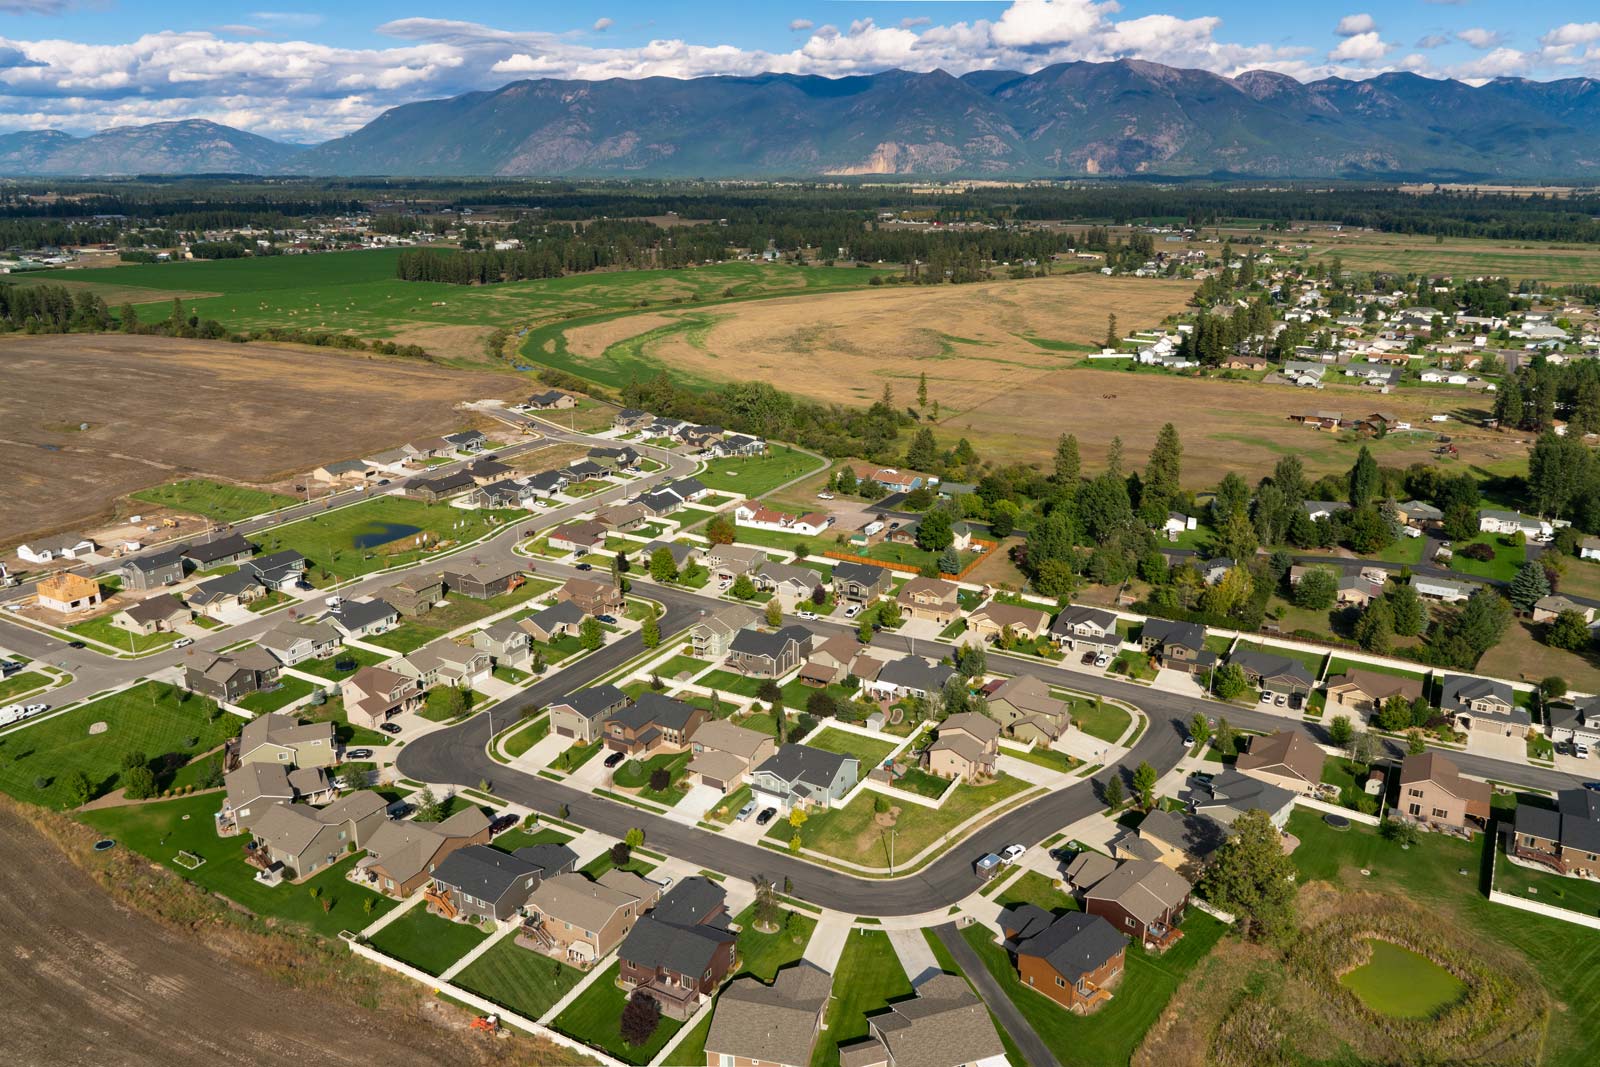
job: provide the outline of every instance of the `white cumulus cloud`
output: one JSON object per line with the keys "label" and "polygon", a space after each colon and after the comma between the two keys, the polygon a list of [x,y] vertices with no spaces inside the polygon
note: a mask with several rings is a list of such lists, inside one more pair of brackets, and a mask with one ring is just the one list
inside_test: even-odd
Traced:
{"label": "white cumulus cloud", "polygon": [[1461,41],[1476,49],[1485,50],[1494,48],[1502,44],[1506,35],[1500,31],[1492,31],[1478,26],[1457,31],[1456,37]]}
{"label": "white cumulus cloud", "polygon": [[1351,37],[1374,32],[1378,28],[1375,19],[1370,14],[1363,13],[1347,15],[1340,19],[1335,30],[1336,34],[1343,37]]}
{"label": "white cumulus cloud", "polygon": [[1375,31],[1369,31],[1345,38],[1329,55],[1331,61],[1371,62],[1381,59],[1393,50],[1394,46],[1382,40],[1381,35]]}

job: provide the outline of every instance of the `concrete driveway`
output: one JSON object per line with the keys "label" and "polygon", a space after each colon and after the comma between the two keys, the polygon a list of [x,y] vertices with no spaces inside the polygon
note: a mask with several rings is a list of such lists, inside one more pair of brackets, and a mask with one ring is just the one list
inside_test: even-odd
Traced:
{"label": "concrete driveway", "polygon": [[695,784],[674,808],[674,813],[685,817],[692,821],[697,822],[723,799],[724,795],[721,790],[702,784]]}
{"label": "concrete driveway", "polygon": [[853,916],[838,912],[828,911],[821,917],[804,951],[803,958],[808,962],[831,974],[835,970],[851,931]]}

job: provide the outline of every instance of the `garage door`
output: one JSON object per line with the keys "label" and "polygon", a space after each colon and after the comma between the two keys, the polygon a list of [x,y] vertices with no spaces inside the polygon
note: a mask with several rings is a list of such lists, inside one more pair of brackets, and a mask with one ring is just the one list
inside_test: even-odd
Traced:
{"label": "garage door", "polygon": [[576,736],[574,731],[571,728],[563,726],[557,726],[554,731],[557,736],[572,738]]}

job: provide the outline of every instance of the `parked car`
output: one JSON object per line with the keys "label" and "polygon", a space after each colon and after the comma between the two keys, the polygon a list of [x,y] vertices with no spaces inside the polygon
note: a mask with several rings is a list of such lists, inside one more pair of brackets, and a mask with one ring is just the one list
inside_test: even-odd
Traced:
{"label": "parked car", "polygon": [[614,625],[618,622],[614,616],[607,614],[596,616],[598,622],[610,625]]}
{"label": "parked car", "polygon": [[1263,691],[1260,696],[1260,703],[1270,703],[1272,699],[1272,693],[1265,691]]}
{"label": "parked car", "polygon": [[181,637],[173,643],[173,648],[182,648],[190,646],[194,643],[192,638],[186,637]]}
{"label": "parked car", "polygon": [[756,825],[760,826],[764,826],[771,822],[777,813],[776,807],[767,807],[760,812],[756,817]]}
{"label": "parked car", "polygon": [[813,620],[817,618],[816,614],[809,610],[802,609],[795,612],[796,618],[804,620]]}
{"label": "parked car", "polygon": [[1091,665],[1095,663],[1099,655],[1097,651],[1092,649],[1083,653],[1080,659],[1080,663],[1084,665]]}
{"label": "parked car", "polygon": [[1008,864],[1013,864],[1020,860],[1026,852],[1026,847],[1019,844],[1013,844],[1006,847],[1001,854],[1003,861]]}
{"label": "parked car", "polygon": [[511,829],[517,825],[520,820],[515,814],[507,814],[494,819],[491,823],[489,829],[491,836],[497,835]]}
{"label": "parked car", "polygon": [[755,801],[751,800],[741,807],[735,817],[735,821],[744,821],[754,812],[756,805]]}
{"label": "parked car", "polygon": [[391,734],[398,734],[402,732],[402,728],[398,724],[391,722],[381,723],[379,728],[384,732]]}
{"label": "parked car", "polygon": [[1587,758],[1589,754],[1588,746],[1585,743],[1579,742],[1574,744],[1574,754],[1578,757],[1583,758]]}
{"label": "parked car", "polygon": [[608,755],[604,761],[604,767],[609,769],[617,766],[626,758],[626,754],[621,751],[615,751]]}
{"label": "parked car", "polygon": [[588,563],[578,563],[576,566],[576,570],[585,572],[593,570],[593,565]]}
{"label": "parked car", "polygon": [[35,703],[26,705],[23,708],[25,714],[30,715],[42,714],[50,709],[50,705],[46,703]]}
{"label": "parked car", "polygon": [[1108,653],[1102,652],[1094,659],[1094,665],[1098,668],[1104,668],[1109,665],[1111,658]]}
{"label": "parked car", "polygon": [[5,660],[7,661],[0,661],[0,676],[6,676],[21,670],[23,665],[15,661]]}
{"label": "parked car", "polygon": [[1283,706],[1287,703],[1285,694],[1279,694],[1275,696],[1273,703],[1277,706]]}
{"label": "parked car", "polygon": [[853,619],[858,615],[861,609],[861,605],[857,604],[851,604],[845,609],[844,616],[847,619]]}
{"label": "parked car", "polygon": [[367,748],[347,749],[344,755],[346,760],[365,760],[372,758],[372,750]]}

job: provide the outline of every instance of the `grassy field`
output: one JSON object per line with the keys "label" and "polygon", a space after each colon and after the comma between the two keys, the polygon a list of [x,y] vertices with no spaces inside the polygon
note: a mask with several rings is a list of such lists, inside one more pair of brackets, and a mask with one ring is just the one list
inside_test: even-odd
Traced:
{"label": "grassy field", "polygon": [[298,503],[295,498],[271,492],[198,478],[183,480],[131,493],[133,499],[200,515],[225,523],[232,523]]}
{"label": "grassy field", "polygon": [[[1450,569],[1474,576],[1509,581],[1526,560],[1526,547],[1513,544],[1509,536],[1490,532],[1482,532],[1470,541],[1454,543]],[[1485,544],[1495,552],[1493,560],[1483,561],[1467,558],[1462,551],[1472,544]]]}
{"label": "grassy field", "polygon": [[402,497],[384,496],[273,529],[260,537],[264,554],[291,548],[300,552],[310,561],[309,575],[315,582],[322,571],[339,578],[349,578],[423,559],[431,553],[418,548],[418,538],[426,533],[429,544],[470,542],[507,521],[516,521],[521,512],[467,511],[442,504],[432,505]]}
{"label": "grassy field", "polygon": [[857,758],[860,762],[860,773],[864,777],[868,771],[882,763],[894,749],[895,745],[831,727],[825,727],[805,739],[806,746]]}
{"label": "grassy field", "polygon": [[585,972],[517,945],[513,935],[502,939],[471,964],[453,977],[454,983],[528,1018],[537,1020],[581,980]]}
{"label": "grassy field", "polygon": [[171,631],[160,631],[150,634],[139,633],[116,626],[112,623],[110,614],[70,624],[66,627],[71,632],[89,640],[104,644],[120,652],[141,653],[167,647],[182,635]]}
{"label": "grassy field", "polygon": [[1447,274],[1458,276],[1504,275],[1514,282],[1523,279],[1551,282],[1586,282],[1600,273],[1600,250],[1584,245],[1564,247],[1554,244],[1459,238],[1448,238],[1442,242],[1405,235],[1354,231],[1318,243],[1310,253],[1313,260],[1340,256],[1346,269],[1391,271],[1396,273]]}
{"label": "grassy field", "polygon": [[[354,854],[314,876],[308,883],[267,887],[254,880],[255,869],[244,862],[242,850],[246,837],[218,838],[211,818],[220,806],[221,793],[210,793],[145,804],[95,809],[81,813],[80,818],[110,838],[204,888],[217,893],[258,914],[304,925],[331,939],[344,929],[360,930],[397,905],[395,901],[350,882],[344,875],[357,860]],[[189,871],[173,861],[180,849],[205,859],[199,868]]]}
{"label": "grassy field", "polygon": [[1102,701],[1097,706],[1094,702],[1074,699],[1072,713],[1075,725],[1086,733],[1105,741],[1114,743],[1126,732],[1132,717],[1128,712],[1117,706]]}
{"label": "grassy field", "polygon": [[[64,713],[0,734],[0,789],[19,799],[62,809],[75,804],[67,780],[79,770],[88,777],[95,797],[121,787],[122,757],[129,752],[143,752],[149,760],[158,762],[169,755],[180,762],[215,747],[238,730],[243,721],[231,715],[215,714],[215,702],[167,684],[148,682]],[[101,733],[89,732],[99,722],[107,725]]]}
{"label": "grassy field", "polygon": [[810,454],[783,446],[776,446],[766,456],[724,457],[711,460],[698,479],[709,488],[740,496],[753,498],[768,493],[780,485],[823,468],[826,462]]}
{"label": "grassy field", "polygon": [[620,1035],[620,1018],[628,996],[616,984],[618,964],[613,963],[552,1021],[557,1030],[602,1049],[618,1059],[631,1064],[648,1064],[682,1026],[682,1022],[663,1015],[656,1031],[648,1041],[638,1046],[629,1045]]}
{"label": "grassy field", "polygon": [[[292,669],[336,682],[341,681],[355,673],[361,666],[370,666],[384,662],[388,658],[363,648],[341,647],[334,656],[324,659],[311,659],[295,664]],[[349,669],[339,669],[344,665]]]}
{"label": "grassy field", "polygon": [[754,923],[754,907],[752,903],[733,921],[742,928],[736,945],[740,963],[738,974],[750,974],[767,983],[772,982],[778,970],[801,959],[817,923],[816,918],[796,910],[786,910],[778,931],[768,934],[756,929]]}
{"label": "grassy field", "polygon": [[1477,664],[1477,671],[1499,677],[1535,681],[1554,675],[1565,679],[1573,691],[1600,692],[1600,659],[1592,653],[1575,653],[1553,647],[1540,640],[1538,634],[1543,628],[1523,619],[1514,619],[1499,641],[1487,651]]}
{"label": "grassy field", "polygon": [[810,1067],[839,1067],[838,1046],[868,1036],[867,1016],[885,1008],[893,1001],[909,996],[913,990],[888,935],[881,930],[850,933],[834,974],[833,995],[826,1012],[826,1031],[814,1050]]}
{"label": "grassy field", "polygon": [[437,976],[479,944],[487,935],[477,926],[454,922],[430,913],[425,906],[415,906],[371,937],[371,947]]}

